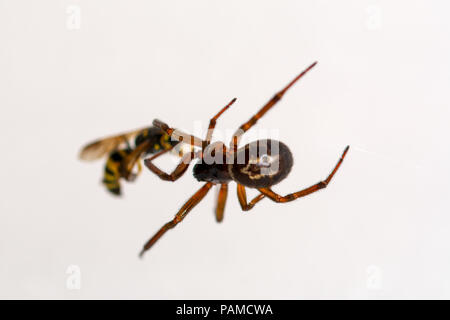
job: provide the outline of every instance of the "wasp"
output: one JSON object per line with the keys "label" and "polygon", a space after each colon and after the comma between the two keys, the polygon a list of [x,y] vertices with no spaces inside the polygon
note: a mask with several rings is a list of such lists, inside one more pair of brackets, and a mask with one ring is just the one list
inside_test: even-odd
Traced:
{"label": "wasp", "polygon": [[[86,145],[81,151],[79,157],[81,160],[90,161],[96,160],[107,156],[106,163],[104,169],[102,182],[108,191],[117,196],[121,195],[121,185],[120,180],[123,179],[130,182],[135,180],[142,170],[141,158],[151,154],[170,151],[180,143],[170,138],[170,136],[160,129],[152,125],[151,127],[143,128],[99,139]],[[182,156],[183,150],[179,147],[177,150],[179,156]],[[130,144],[134,138],[134,147]],[[132,171],[137,165],[137,172]]]}

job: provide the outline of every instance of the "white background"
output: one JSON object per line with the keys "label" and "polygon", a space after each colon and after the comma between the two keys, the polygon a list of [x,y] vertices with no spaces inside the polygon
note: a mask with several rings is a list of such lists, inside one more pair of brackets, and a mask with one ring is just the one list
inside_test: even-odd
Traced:
{"label": "white background", "polygon": [[[0,298],[56,298],[60,299],[99,298],[251,298],[280,299],[325,298],[450,298],[449,122],[450,46],[449,4],[445,1],[145,1],[74,0],[70,1],[1,1],[0,6],[0,165]],[[148,125],[155,117],[190,132],[200,120],[205,128],[210,117],[235,96],[239,100],[218,122],[218,133],[237,128],[278,90],[316,59],[320,64],[287,93],[284,99],[252,129],[276,130],[295,155],[295,165],[289,177],[273,189],[283,194],[299,190],[325,178],[348,143],[351,147],[345,162],[328,188],[306,198],[282,205],[264,199],[251,211],[242,213],[236,197],[235,186],[232,182],[223,224],[216,223],[213,213],[215,190],[140,260],[137,255],[144,242],[201,186],[189,172],[176,183],[163,182],[146,170],[135,183],[125,185],[123,199],[113,199],[100,184],[104,161],[86,164],[76,159],[81,146],[95,138]],[[170,157],[157,163],[167,169],[175,165]]]}

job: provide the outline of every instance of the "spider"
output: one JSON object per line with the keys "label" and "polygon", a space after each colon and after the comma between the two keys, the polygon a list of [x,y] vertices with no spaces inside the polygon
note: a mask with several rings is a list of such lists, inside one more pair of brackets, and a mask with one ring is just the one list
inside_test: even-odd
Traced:
{"label": "spider", "polygon": [[[238,146],[241,137],[282,98],[289,88],[318,63],[314,62],[294,79],[283,89],[274,95],[257,113],[241,126],[233,135],[228,150],[223,142],[210,143],[217,119],[236,101],[236,97],[218,112],[210,121],[205,141],[172,128],[162,121],[155,119],[153,125],[169,135],[172,139],[189,144],[193,147],[199,147],[201,151],[192,151],[184,155],[177,167],[169,174],[159,169],[152,161],[169,150],[165,150],[144,161],[146,167],[162,179],[168,181],[175,181],[185,173],[193,159],[199,159],[193,169],[193,174],[196,179],[204,184],[179,210],[173,219],[162,226],[159,230],[144,246],[140,253],[140,257],[148,250],[169,230],[173,228],[184,219],[187,215],[207,194],[214,185],[220,185],[215,213],[217,222],[222,222],[228,191],[228,184],[232,181],[237,182],[237,196],[242,210],[247,211],[251,209],[264,198],[280,203],[288,202],[303,197],[327,187],[340,166],[350,146],[346,147],[339,160],[327,178],[303,190],[282,196],[274,192],[271,187],[286,178],[290,171],[293,164],[293,156],[288,147],[282,142],[269,139],[254,141],[240,148]],[[246,193],[246,187],[257,189],[260,193],[248,203]]]}

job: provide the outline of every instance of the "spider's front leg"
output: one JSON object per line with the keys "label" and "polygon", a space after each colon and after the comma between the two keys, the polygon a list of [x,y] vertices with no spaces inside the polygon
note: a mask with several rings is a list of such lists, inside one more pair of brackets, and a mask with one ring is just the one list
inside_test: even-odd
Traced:
{"label": "spider's front leg", "polygon": [[211,141],[214,129],[215,129],[217,119],[235,102],[237,98],[233,98],[230,102],[217,113],[214,117],[210,119],[210,121],[207,133],[206,140],[207,145],[209,145]]}
{"label": "spider's front leg", "polygon": [[206,144],[206,142],[199,138],[185,133],[180,130],[169,127],[167,124],[157,119],[153,120],[153,125],[158,128],[165,132],[170,136],[172,140],[174,140],[195,146],[203,148]]}
{"label": "spider's front leg", "polygon": [[243,134],[256,124],[257,121],[261,118],[278,102],[279,102],[284,95],[288,90],[291,87],[302,77],[318,63],[315,62],[312,64],[295,78],[285,87],[274,95],[258,112],[245,123],[241,125],[237,131],[233,135],[232,140],[230,144],[230,147],[232,151],[236,152],[238,147],[239,142]]}
{"label": "spider's front leg", "polygon": [[281,196],[271,190],[269,187],[265,188],[259,188],[258,190],[264,195],[276,202],[283,202],[281,203],[292,201],[296,199],[310,194],[320,190],[321,189],[326,188],[339,168],[345,157],[350,146],[347,146],[344,151],[341,157],[336,165],[333,170],[326,179],[312,186],[302,190],[285,196]]}
{"label": "spider's front leg", "polygon": [[166,150],[161,152],[150,158],[144,160],[144,163],[148,169],[149,169],[159,177],[163,180],[168,181],[175,181],[181,177],[185,173],[189,166],[191,162],[196,156],[196,152],[190,152],[185,154],[182,158],[180,162],[174,170],[169,174],[163,171],[154,165],[152,161],[159,156],[170,150]]}

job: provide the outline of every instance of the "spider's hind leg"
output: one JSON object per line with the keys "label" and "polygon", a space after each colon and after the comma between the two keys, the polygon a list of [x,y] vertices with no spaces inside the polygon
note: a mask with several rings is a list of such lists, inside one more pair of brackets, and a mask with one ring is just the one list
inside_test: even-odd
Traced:
{"label": "spider's hind leg", "polygon": [[314,185],[302,190],[285,196],[281,196],[274,192],[269,188],[259,188],[258,190],[263,194],[272,200],[276,202],[283,202],[281,203],[292,201],[296,199],[310,194],[320,190],[321,189],[326,188],[339,168],[345,157],[349,149],[349,146],[347,146],[338,162],[332,171],[326,179]]}

